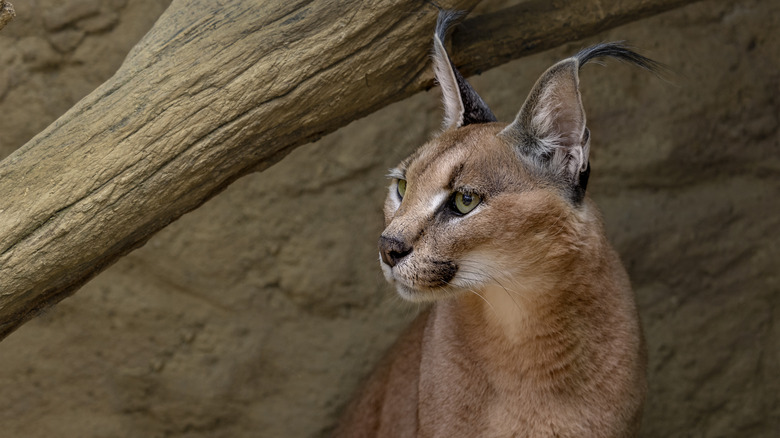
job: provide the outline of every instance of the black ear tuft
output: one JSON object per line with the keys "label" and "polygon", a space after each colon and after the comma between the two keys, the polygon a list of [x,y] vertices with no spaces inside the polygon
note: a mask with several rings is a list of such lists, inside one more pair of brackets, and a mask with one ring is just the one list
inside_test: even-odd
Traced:
{"label": "black ear tuft", "polygon": [[657,74],[668,69],[666,66],[649,58],[639,54],[634,51],[622,41],[616,42],[602,43],[589,47],[583,49],[572,57],[578,60],[579,68],[594,59],[610,57],[631,64]]}
{"label": "black ear tuft", "polygon": [[464,14],[456,11],[443,10],[439,13],[434,36],[434,51],[433,58],[436,79],[442,88],[445,113],[444,128],[461,127],[469,124],[493,122],[497,120],[493,113],[464,77],[460,74],[451,61],[443,45],[447,32],[454,22]]}

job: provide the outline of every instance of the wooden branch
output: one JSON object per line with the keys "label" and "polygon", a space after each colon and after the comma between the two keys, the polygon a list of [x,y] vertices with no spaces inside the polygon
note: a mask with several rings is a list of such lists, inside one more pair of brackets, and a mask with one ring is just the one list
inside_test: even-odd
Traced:
{"label": "wooden branch", "polygon": [[5,0],[0,0],[0,30],[9,22],[14,19],[16,15],[14,10],[13,5]]}
{"label": "wooden branch", "polygon": [[[464,75],[469,76],[489,69],[514,59],[546,50],[564,43],[581,39],[630,22],[699,1],[695,0],[585,0],[562,2],[543,0],[530,0],[497,12],[469,18],[453,34],[453,60]],[[561,13],[561,5],[565,5],[565,13]]]}
{"label": "wooden branch", "polygon": [[[44,308],[70,295],[81,285],[180,216],[202,204],[240,176],[269,167],[292,150],[381,107],[411,95],[433,84],[428,64],[432,30],[438,12],[428,1],[271,1],[215,2],[208,0],[175,0],[114,76],[0,164],[0,340]],[[677,6],[684,1],[616,1],[606,14],[596,1],[568,1],[564,19],[545,6],[546,1],[532,1],[529,8],[468,20],[456,36],[455,57],[469,72],[487,69],[516,56],[548,48],[568,38],[582,37],[611,25],[646,16],[651,13],[635,4]],[[480,0],[452,0],[443,7],[468,10]],[[577,30],[573,31],[569,10],[577,12]]]}

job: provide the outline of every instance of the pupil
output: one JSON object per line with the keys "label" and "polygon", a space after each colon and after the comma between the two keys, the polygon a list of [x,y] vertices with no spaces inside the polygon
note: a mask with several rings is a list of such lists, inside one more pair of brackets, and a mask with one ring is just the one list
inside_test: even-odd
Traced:
{"label": "pupil", "polygon": [[468,194],[463,194],[462,199],[462,203],[466,206],[470,205],[472,201],[472,196]]}

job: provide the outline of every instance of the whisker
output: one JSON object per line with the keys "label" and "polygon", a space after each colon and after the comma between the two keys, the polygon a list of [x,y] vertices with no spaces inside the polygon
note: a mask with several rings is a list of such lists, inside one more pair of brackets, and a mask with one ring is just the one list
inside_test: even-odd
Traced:
{"label": "whisker", "polygon": [[[478,278],[481,277],[485,277],[493,283],[497,284],[507,295],[513,303],[517,311],[522,309],[515,296],[525,298],[522,294],[514,290],[510,291],[497,276],[482,269],[478,272],[476,271],[477,267],[473,266],[467,261],[460,263],[461,272],[465,273],[467,275],[473,275]],[[497,314],[494,306],[482,295],[477,292],[473,288],[469,288],[469,291],[479,295],[493,310]],[[472,279],[465,278],[466,282],[467,281]]]}
{"label": "whisker", "polygon": [[493,305],[483,296],[473,289],[468,289],[468,291],[476,295],[482,299],[491,309],[496,316],[498,316],[498,313]]}
{"label": "whisker", "polygon": [[[498,314],[494,306],[482,295],[472,288],[467,288],[469,289],[465,289],[469,292],[472,293],[482,299],[491,309],[496,316],[498,316]],[[452,285],[450,281],[446,282],[447,286],[452,286],[460,288],[456,285]],[[442,290],[445,287],[441,287]]]}
{"label": "whisker", "polygon": [[[512,293],[497,279],[493,278],[493,282],[494,280],[507,294],[514,304],[517,309],[521,310],[520,306],[515,299],[515,298]],[[515,292],[515,294],[514,295],[521,296],[520,292]]]}

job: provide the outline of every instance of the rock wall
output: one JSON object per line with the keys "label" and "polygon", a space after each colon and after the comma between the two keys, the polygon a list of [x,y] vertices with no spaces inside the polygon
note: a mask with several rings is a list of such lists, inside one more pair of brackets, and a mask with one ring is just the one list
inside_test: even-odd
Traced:
{"label": "rock wall", "polygon": [[[383,282],[377,263],[376,240],[381,230],[386,171],[440,127],[439,93],[436,89],[386,108],[295,152],[267,171],[244,178],[199,209],[176,222],[60,304],[21,328],[0,344],[0,435],[11,437],[324,437],[353,388],[419,308],[401,301]],[[549,65],[590,43],[626,38],[646,54],[669,65],[674,73],[666,81],[611,61],[606,68],[590,65],[581,72],[584,103],[592,135],[592,176],[589,191],[602,208],[610,237],[630,272],[640,305],[650,353],[650,387],[642,437],[775,437],[780,429],[780,286],[778,279],[780,230],[780,54],[778,2],[713,0],[693,5],[505,65],[471,80],[502,121],[512,119],[537,76]],[[0,33],[0,158],[8,155],[111,74],[167,3],[149,0],[33,0],[14,3],[19,17]]]}

